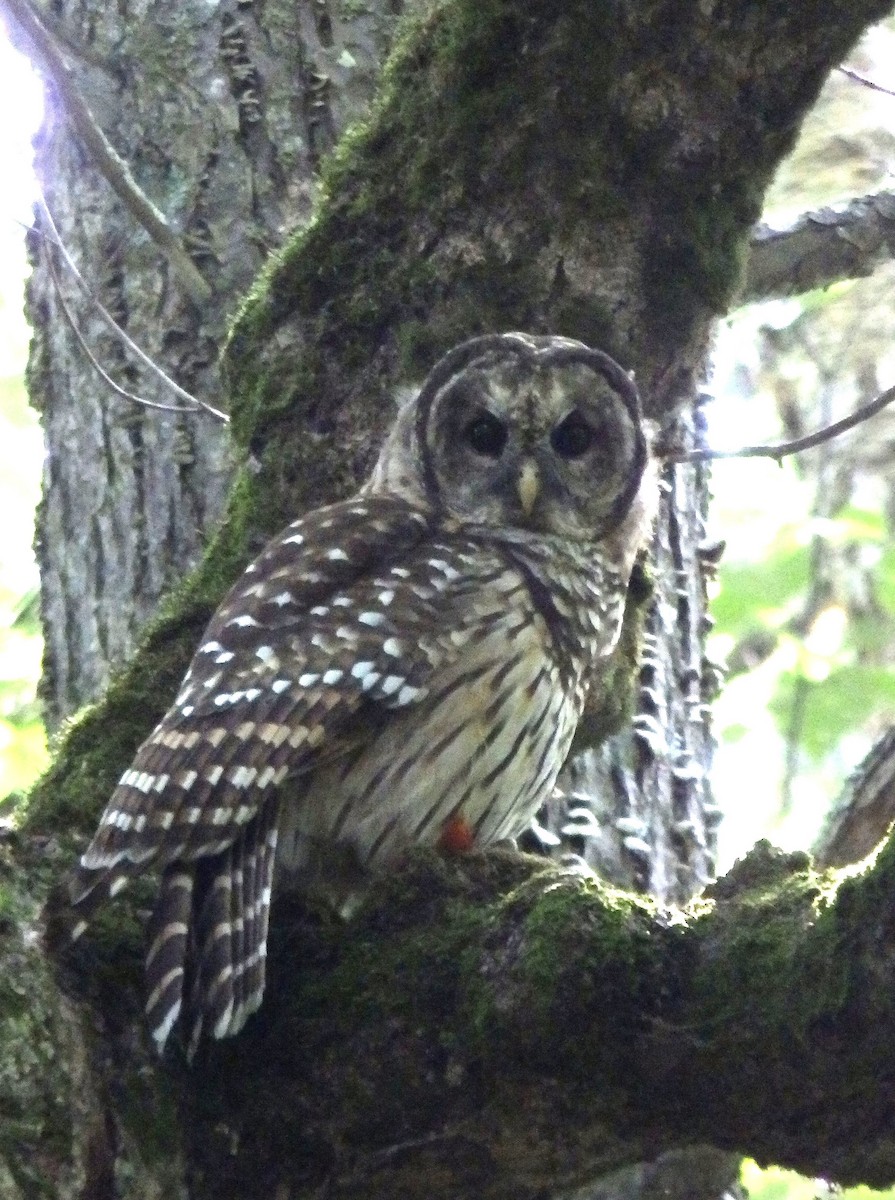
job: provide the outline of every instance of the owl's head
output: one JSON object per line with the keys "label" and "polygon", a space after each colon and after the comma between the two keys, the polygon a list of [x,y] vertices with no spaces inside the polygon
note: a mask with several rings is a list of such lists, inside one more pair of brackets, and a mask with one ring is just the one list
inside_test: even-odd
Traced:
{"label": "owl's head", "polygon": [[382,452],[370,486],[375,490],[389,490],[465,521],[592,541],[620,527],[638,494],[648,457],[636,387],[624,371],[609,356],[571,339],[510,333],[476,338],[452,350],[433,369],[416,398],[403,408]]}

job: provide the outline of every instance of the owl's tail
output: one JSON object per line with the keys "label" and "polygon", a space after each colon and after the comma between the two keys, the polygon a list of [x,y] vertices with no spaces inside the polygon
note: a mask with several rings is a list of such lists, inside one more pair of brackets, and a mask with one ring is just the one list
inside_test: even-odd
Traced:
{"label": "owl's tail", "polygon": [[260,1004],[264,993],[268,920],[277,835],[276,805],[267,804],[238,840],[222,853],[193,862],[177,862],[166,869],[150,927],[150,948],[146,960],[147,990],[146,1019],[160,1055],[176,1022],[183,1012],[188,1034],[187,1054],[191,1060],[206,1029],[217,1039],[236,1034]]}
{"label": "owl's tail", "polygon": [[[189,1031],[188,1058],[192,1058],[206,1027],[216,1039],[237,1034],[262,1001],[265,983],[267,939],[271,890],[277,843],[277,804],[269,800],[236,840],[222,853],[193,860],[177,859],[164,869],[148,932],[149,948],[146,960],[146,1018],[149,1031],[160,1056],[182,1013]],[[70,898],[78,916],[68,935],[72,941],[78,938],[99,906],[119,892],[141,865],[123,859],[100,868],[77,866],[70,881]]]}
{"label": "owl's tail", "polygon": [[162,876],[159,893],[149,926],[150,945],[146,960],[147,999],[145,1009],[148,1028],[160,1057],[164,1052],[166,1042],[182,1010],[187,957],[193,938],[193,907],[196,877],[196,863],[177,862],[167,867]]}

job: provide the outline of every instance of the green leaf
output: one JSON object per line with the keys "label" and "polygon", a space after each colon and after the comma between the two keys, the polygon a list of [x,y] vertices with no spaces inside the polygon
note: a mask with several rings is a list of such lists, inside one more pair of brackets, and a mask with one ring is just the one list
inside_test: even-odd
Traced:
{"label": "green leaf", "polygon": [[[818,1194],[817,1181],[778,1167],[760,1168],[753,1160],[745,1159],[741,1168],[741,1180],[750,1200],[815,1200]],[[837,1200],[895,1200],[895,1189],[876,1191],[863,1185],[836,1191]]]}
{"label": "green leaf", "polygon": [[872,718],[886,712],[895,713],[895,675],[888,668],[857,665],[848,665],[833,670],[822,683],[809,683],[795,672],[782,673],[771,707],[782,734],[786,736],[791,724],[796,687],[805,688],[800,747],[815,760],[823,759],[837,744],[844,735],[862,727]]}
{"label": "green leaf", "polygon": [[878,566],[876,574],[877,594],[880,603],[891,613],[895,616],[895,545],[891,545],[884,550]]}
{"label": "green leaf", "polygon": [[0,797],[4,797],[13,792],[22,792],[28,789],[49,764],[49,758],[44,727],[40,722],[34,721],[26,725],[15,725],[8,721],[0,719]]}
{"label": "green leaf", "polygon": [[712,613],[716,622],[716,630],[738,638],[762,622],[776,624],[791,601],[806,589],[809,581],[810,555],[808,546],[789,546],[770,553],[766,560],[746,565],[722,566],[719,573],[720,593],[712,602]]}

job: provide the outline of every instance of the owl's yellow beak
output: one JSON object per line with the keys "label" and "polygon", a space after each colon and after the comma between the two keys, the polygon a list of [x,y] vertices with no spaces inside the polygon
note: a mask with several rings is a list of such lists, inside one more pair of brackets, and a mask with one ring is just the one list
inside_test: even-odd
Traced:
{"label": "owl's yellow beak", "polygon": [[540,490],[541,483],[538,469],[533,460],[529,458],[524,461],[521,468],[517,484],[517,488],[523,513],[526,517],[530,516]]}

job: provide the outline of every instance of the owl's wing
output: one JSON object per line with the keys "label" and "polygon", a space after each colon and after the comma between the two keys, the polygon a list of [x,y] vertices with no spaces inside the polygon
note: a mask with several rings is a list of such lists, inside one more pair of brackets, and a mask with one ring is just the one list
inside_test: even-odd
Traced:
{"label": "owl's wing", "polygon": [[314,512],[287,528],[246,571],[213,617],[173,706],[142,746],[111,797],[93,841],[83,856],[72,898],[85,897],[103,874],[126,875],[151,862],[168,863],[220,853],[229,846],[284,781],[354,747],[389,710],[412,704],[423,696],[432,671],[465,642],[463,612],[469,609],[470,592],[486,580],[465,580],[461,568],[462,538],[448,546],[433,538],[428,515],[395,498],[363,497]]}

